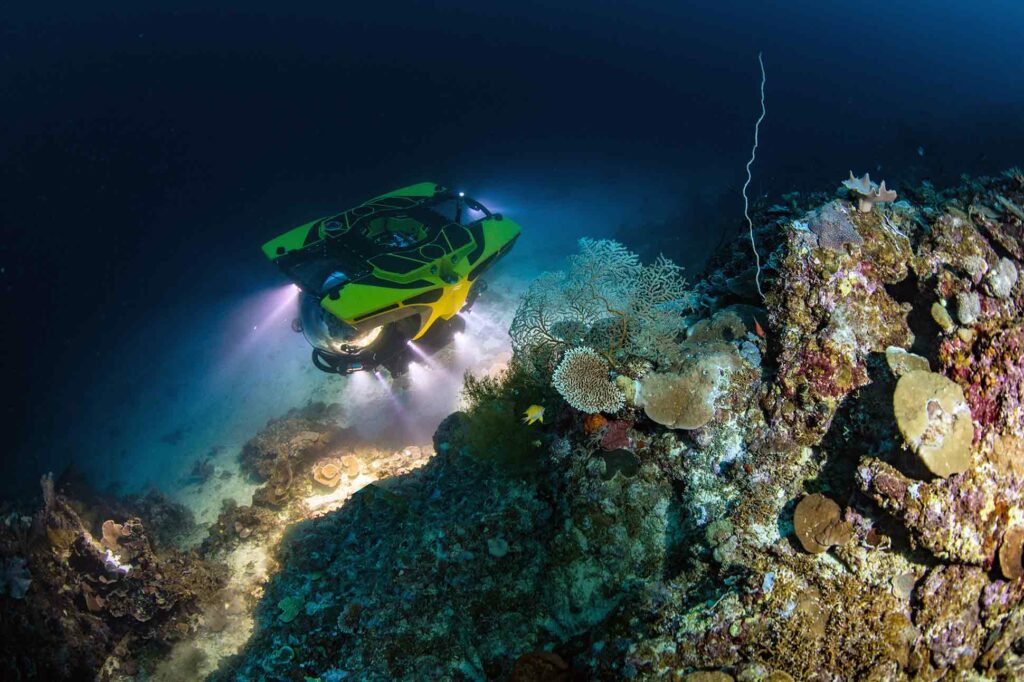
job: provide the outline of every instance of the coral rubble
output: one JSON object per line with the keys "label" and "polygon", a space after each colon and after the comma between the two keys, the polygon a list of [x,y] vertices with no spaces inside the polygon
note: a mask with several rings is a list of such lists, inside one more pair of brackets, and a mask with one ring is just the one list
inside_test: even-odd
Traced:
{"label": "coral rubble", "polygon": [[[202,610],[224,584],[224,567],[193,552],[158,543],[139,515],[94,524],[86,520],[113,508],[129,510],[160,522],[161,516],[150,516],[155,508],[172,506],[153,493],[145,498],[105,499],[96,492],[89,492],[90,505],[70,495],[74,485],[65,486],[43,477],[43,506],[30,516],[12,512],[0,527],[0,550],[6,594],[11,598],[0,621],[0,644],[3,679],[126,679],[151,668],[164,649],[190,636],[200,625]],[[185,514],[174,512],[172,516],[188,518]]]}

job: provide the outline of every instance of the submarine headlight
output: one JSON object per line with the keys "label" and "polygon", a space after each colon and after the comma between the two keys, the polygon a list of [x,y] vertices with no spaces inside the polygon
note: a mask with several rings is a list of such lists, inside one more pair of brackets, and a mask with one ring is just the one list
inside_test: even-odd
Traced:
{"label": "submarine headlight", "polygon": [[339,350],[346,351],[361,350],[373,344],[380,336],[383,330],[383,326],[378,326],[358,333],[341,341]]}
{"label": "submarine headlight", "polygon": [[314,347],[331,354],[351,354],[360,352],[374,343],[381,337],[384,327],[357,328],[343,322],[326,311],[315,297],[305,294],[301,297],[300,310],[300,327],[308,342]]}
{"label": "submarine headlight", "polygon": [[461,198],[465,197],[465,192],[461,191],[459,193],[458,191],[458,196]]}

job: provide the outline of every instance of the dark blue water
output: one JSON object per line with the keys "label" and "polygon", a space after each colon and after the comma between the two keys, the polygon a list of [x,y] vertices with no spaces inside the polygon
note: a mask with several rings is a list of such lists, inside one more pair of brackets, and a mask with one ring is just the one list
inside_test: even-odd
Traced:
{"label": "dark blue water", "polygon": [[[236,9],[208,10],[205,3],[94,5],[0,9],[0,198],[4,419],[8,425],[4,482],[9,493],[69,459],[89,398],[114,371],[134,377],[102,390],[107,403],[127,402],[190,330],[190,311],[282,281],[257,250],[260,243],[291,226],[398,186],[427,178],[462,185],[523,223],[528,233],[514,255],[521,264],[566,252],[580,234],[614,234],[639,244],[673,236],[671,253],[695,270],[722,234],[742,229],[740,189],[759,107],[757,53],[764,51],[767,105],[751,194],[772,197],[791,190],[831,190],[852,169],[898,185],[927,178],[940,185],[967,173],[994,173],[1024,161],[1024,80],[1019,42],[1024,6],[1018,2],[892,2],[881,5],[809,2],[493,2],[239,4]],[[159,344],[124,350],[167,310],[176,310]]]}

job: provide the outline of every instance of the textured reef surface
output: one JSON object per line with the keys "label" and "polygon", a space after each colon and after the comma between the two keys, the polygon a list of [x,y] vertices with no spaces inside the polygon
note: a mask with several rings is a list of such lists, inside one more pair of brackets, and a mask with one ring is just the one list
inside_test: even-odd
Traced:
{"label": "textured reef surface", "polygon": [[[383,453],[333,425],[330,407],[313,405],[272,422],[245,446],[241,468],[261,483],[249,505],[228,504],[196,548],[185,553],[160,534],[175,512],[137,498],[107,509],[84,493],[44,486],[45,508],[30,515],[11,514],[0,528],[3,574],[5,679],[27,679],[42,646],[59,651],[54,674],[85,670],[114,680],[176,661],[219,680],[681,680],[702,681],[1022,679],[1024,668],[1024,175],[1013,170],[940,192],[929,185],[895,191],[852,176],[831,195],[787,195],[785,204],[760,207],[755,220],[765,297],[759,296],[746,234],[719,250],[702,280],[686,283],[678,267],[663,258],[646,264],[617,242],[584,239],[564,271],[543,275],[525,293],[512,324],[513,360],[499,373],[465,379],[465,409],[444,419],[431,443]],[[235,649],[215,654],[204,643],[254,606]],[[263,548],[262,570],[252,571],[256,547]],[[27,647],[30,632],[49,634]]]}

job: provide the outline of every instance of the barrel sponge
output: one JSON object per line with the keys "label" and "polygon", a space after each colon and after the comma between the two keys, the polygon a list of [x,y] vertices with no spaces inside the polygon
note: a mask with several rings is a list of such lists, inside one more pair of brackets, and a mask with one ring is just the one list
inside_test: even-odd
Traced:
{"label": "barrel sponge", "polygon": [[609,379],[609,366],[606,359],[589,347],[574,347],[566,352],[553,374],[552,383],[561,396],[575,409],[588,413],[615,413],[622,409],[625,401],[623,391]]}

